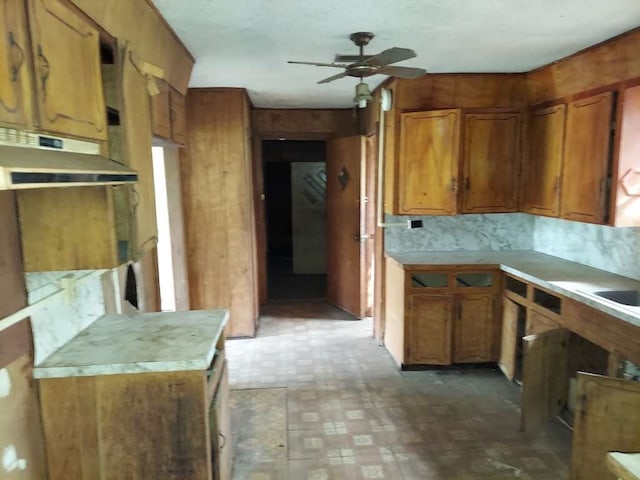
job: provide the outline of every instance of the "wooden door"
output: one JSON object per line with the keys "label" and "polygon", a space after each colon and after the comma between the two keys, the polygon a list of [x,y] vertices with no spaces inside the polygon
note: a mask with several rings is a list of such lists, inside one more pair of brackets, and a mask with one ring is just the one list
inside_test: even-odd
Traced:
{"label": "wooden door", "polygon": [[29,60],[30,56],[27,37],[26,14],[23,0],[0,0],[0,60],[0,123],[12,125],[28,126],[32,124],[30,66]]}
{"label": "wooden door", "polygon": [[640,452],[640,382],[636,382],[580,372],[577,377],[577,401],[572,446],[572,454],[569,480],[615,480],[616,476],[608,472],[606,465],[606,456],[609,451],[632,452]]}
{"label": "wooden door", "polygon": [[362,165],[365,160],[365,138],[361,136],[335,138],[327,142],[326,154],[327,172],[326,199],[327,257],[327,297],[328,301],[359,318],[364,317],[365,301],[362,291],[365,284],[363,271],[366,237],[361,227],[362,181]]}
{"label": "wooden door", "polygon": [[460,120],[460,109],[405,113],[400,115],[400,133],[399,156],[396,192],[399,198],[398,206],[400,214],[442,215],[456,214],[459,156]]}
{"label": "wooden door", "polygon": [[40,126],[43,130],[64,134],[102,140],[107,138],[105,101],[102,89],[99,38],[98,31],[86,21],[59,0],[29,0],[33,55],[35,66],[35,76]]}
{"label": "wooden door", "polygon": [[516,362],[518,338],[518,322],[520,306],[515,302],[503,296],[501,346],[499,360],[498,364],[503,373],[510,381],[514,380],[516,372]]}
{"label": "wooden door", "polygon": [[563,164],[560,213],[562,218],[593,223],[603,223],[605,219],[607,198],[607,178],[609,163],[612,108],[613,97],[611,91],[596,96],[572,102],[567,107],[567,122]]}
{"label": "wooden door", "polygon": [[566,106],[561,104],[550,107],[535,110],[529,115],[528,130],[528,154],[523,166],[522,184],[523,200],[522,210],[529,213],[557,217],[559,213],[560,188],[562,167]]}
{"label": "wooden door", "polygon": [[494,335],[494,294],[468,294],[456,296],[455,315],[453,323],[453,349],[452,358],[454,363],[463,363],[486,362],[494,360],[492,346]]}
{"label": "wooden door", "polygon": [[406,351],[407,364],[423,364],[446,365],[451,363],[451,349],[452,317],[454,305],[454,295],[433,295],[415,294],[408,297],[406,328]]}
{"label": "wooden door", "polygon": [[518,184],[520,161],[520,142],[521,118],[519,113],[479,113],[465,115],[464,122],[463,178],[462,201],[462,212],[467,213],[514,212],[518,209]]}
{"label": "wooden door", "polygon": [[521,401],[522,416],[521,421],[522,431],[529,431],[557,416],[567,403],[569,378],[568,371],[568,331],[563,329],[557,329],[537,335],[528,335],[523,338],[523,383]]}
{"label": "wooden door", "polygon": [[228,383],[228,373],[227,362],[225,361],[216,394],[213,401],[214,403],[213,407],[215,418],[215,425],[216,431],[212,432],[212,453],[214,466],[213,470],[215,480],[230,480],[232,468],[232,437],[231,424],[230,401],[230,395]]}

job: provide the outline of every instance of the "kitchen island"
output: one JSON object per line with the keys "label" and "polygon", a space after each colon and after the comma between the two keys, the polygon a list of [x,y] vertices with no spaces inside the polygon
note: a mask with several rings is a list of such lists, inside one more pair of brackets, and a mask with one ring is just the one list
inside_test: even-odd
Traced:
{"label": "kitchen island", "polygon": [[223,333],[228,317],[227,310],[203,310],[190,312],[110,314],[102,316],[34,368],[34,375],[38,380],[50,479],[114,480],[119,479],[145,480],[152,478],[190,480],[229,479],[231,467],[231,442],[228,383]]}

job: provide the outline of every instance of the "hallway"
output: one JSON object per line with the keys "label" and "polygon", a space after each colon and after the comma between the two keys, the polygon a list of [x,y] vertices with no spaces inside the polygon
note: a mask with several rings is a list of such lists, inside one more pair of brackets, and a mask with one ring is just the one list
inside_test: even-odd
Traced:
{"label": "hallway", "polygon": [[297,303],[267,307],[261,318],[257,338],[229,340],[227,344],[230,378],[233,429],[234,479],[289,479],[294,480],[323,479],[463,480],[471,479],[496,480],[510,479],[553,480],[567,478],[570,450],[570,432],[555,422],[532,434],[519,433],[518,387],[508,382],[497,369],[447,369],[401,372],[384,349],[371,338],[372,320],[347,320],[349,315],[321,302]]}

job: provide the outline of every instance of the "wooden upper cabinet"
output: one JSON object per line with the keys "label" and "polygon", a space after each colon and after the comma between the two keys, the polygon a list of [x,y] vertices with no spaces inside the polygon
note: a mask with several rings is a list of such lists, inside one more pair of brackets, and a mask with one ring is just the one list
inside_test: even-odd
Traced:
{"label": "wooden upper cabinet", "polygon": [[467,213],[510,212],[518,211],[518,185],[520,158],[520,147],[521,117],[520,113],[469,113],[464,116],[463,182],[461,212]]}
{"label": "wooden upper cabinet", "polygon": [[184,96],[174,89],[170,87],[169,100],[171,124],[171,138],[176,144],[185,145],[186,125],[185,104],[185,100]]}
{"label": "wooden upper cabinet", "polygon": [[560,212],[562,218],[592,223],[604,223],[606,219],[607,185],[607,178],[609,166],[613,93],[608,92],[569,103],[567,109],[567,121],[563,163],[561,203]]}
{"label": "wooden upper cabinet", "polygon": [[171,118],[169,104],[169,86],[164,82],[157,81],[159,90],[160,90],[158,94],[151,96],[152,127],[154,135],[168,140],[171,136]]}
{"label": "wooden upper cabinet", "polygon": [[23,0],[0,0],[0,52],[0,123],[9,126],[30,126],[32,122],[29,42],[27,37],[26,14]]}
{"label": "wooden upper cabinet", "polygon": [[59,0],[28,0],[29,7],[39,122],[42,130],[63,134],[105,141],[107,134],[104,95],[102,89],[99,41],[98,31],[86,21]]}
{"label": "wooden upper cabinet", "polygon": [[456,214],[459,154],[460,122],[461,111],[457,109],[435,111],[404,113],[400,114],[400,134],[398,170],[396,195],[398,195],[398,214],[451,215]]}
{"label": "wooden upper cabinet", "polygon": [[556,217],[560,214],[560,188],[562,169],[566,107],[563,103],[552,107],[538,109],[531,112],[528,121],[528,136],[527,140],[528,154],[523,164],[522,185],[522,210],[528,213]]}

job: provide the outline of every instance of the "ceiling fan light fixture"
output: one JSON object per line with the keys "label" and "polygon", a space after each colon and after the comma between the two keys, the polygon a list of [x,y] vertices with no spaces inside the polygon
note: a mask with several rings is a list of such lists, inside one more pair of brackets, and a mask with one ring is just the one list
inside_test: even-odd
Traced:
{"label": "ceiling fan light fixture", "polygon": [[356,94],[354,98],[354,102],[356,102],[359,108],[366,108],[368,101],[372,100],[372,96],[368,84],[361,80],[356,86],[355,90]]}

